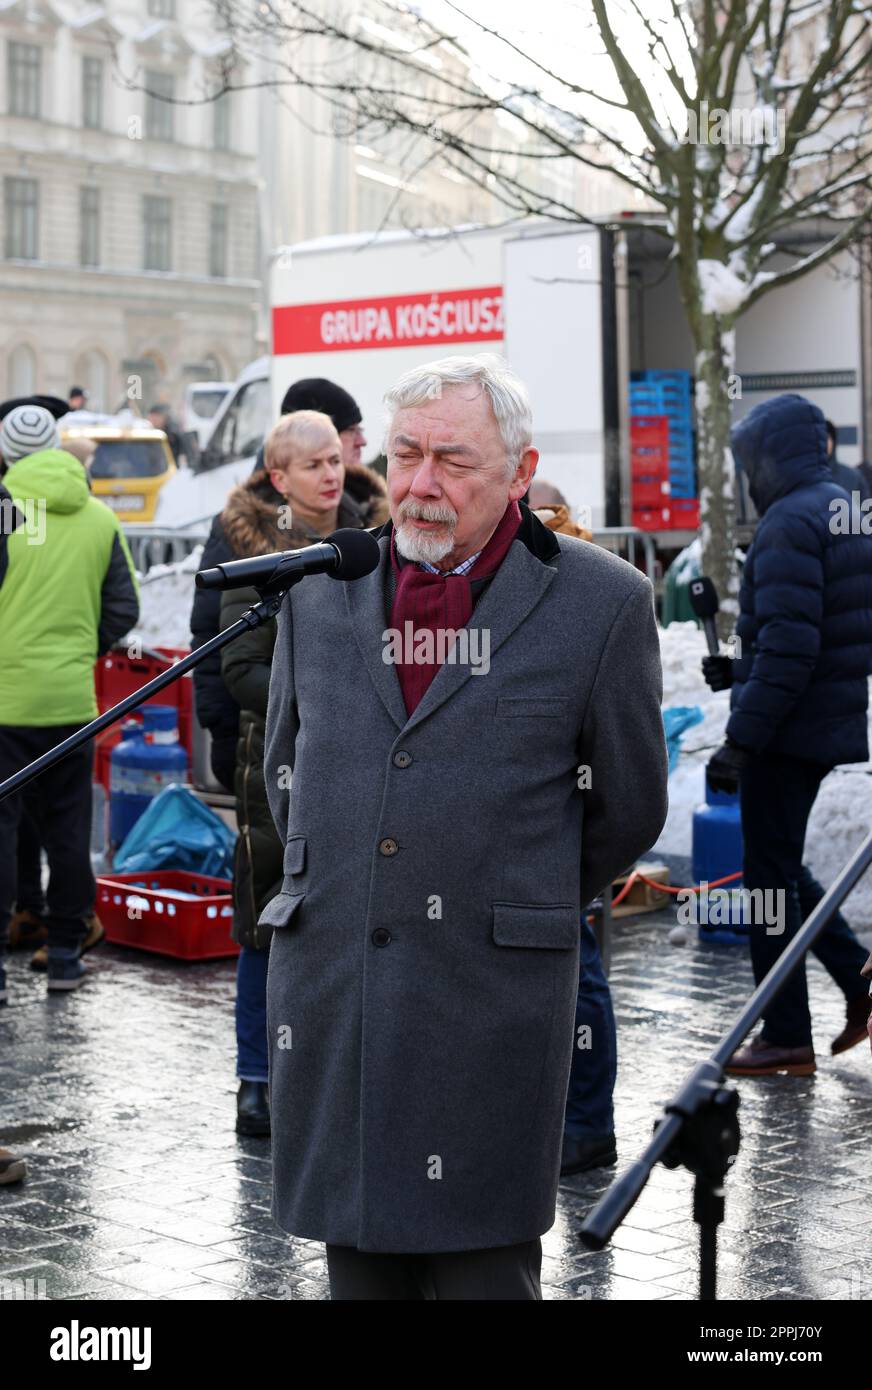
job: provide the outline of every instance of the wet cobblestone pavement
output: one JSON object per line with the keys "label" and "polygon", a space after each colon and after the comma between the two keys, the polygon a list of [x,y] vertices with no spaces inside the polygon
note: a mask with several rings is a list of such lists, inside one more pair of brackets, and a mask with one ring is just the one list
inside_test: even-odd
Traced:
{"label": "wet cobblestone pavement", "polygon": [[[0,1278],[44,1280],[48,1299],[133,1300],[327,1299],[328,1293],[323,1245],[283,1236],[271,1220],[269,1141],[235,1135],[234,961],[190,967],[105,945],[88,957],[93,979],[72,997],[46,996],[45,978],[29,971],[26,952],[9,959],[9,1006],[0,1010],[0,1142],[28,1158],[28,1181],[0,1189]],[[872,1148],[872,1057],[864,1044],[833,1060],[828,1044],[843,1022],[841,998],[816,962],[809,963],[818,1070],[814,1077],[740,1080],[743,1150],[728,1179],[727,1221],[720,1231],[720,1296],[727,1299],[872,1299],[872,1221],[867,1194]],[[616,1097],[619,1168],[641,1151],[661,1106],[690,1065],[701,1058],[753,987],[746,950],[668,943],[669,913],[616,923],[611,978],[619,1031],[619,1073]],[[660,1167],[607,1251],[586,1254],[574,1233],[616,1170],[580,1175],[562,1183],[556,1223],[543,1241],[543,1295],[547,1299],[685,1300],[696,1296],[697,1234],[690,1217],[692,1179]]]}

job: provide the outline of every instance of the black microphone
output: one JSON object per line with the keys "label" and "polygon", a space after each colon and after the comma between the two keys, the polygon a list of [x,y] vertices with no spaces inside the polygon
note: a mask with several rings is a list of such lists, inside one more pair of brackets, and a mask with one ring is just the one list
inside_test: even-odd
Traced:
{"label": "black microphone", "polygon": [[711,579],[707,577],[699,577],[691,581],[689,588],[690,603],[696,616],[701,619],[710,655],[719,655],[719,644],[714,619],[719,610],[719,603],[716,589]]}
{"label": "black microphone", "polygon": [[380,553],[377,541],[368,531],[344,528],[330,534],[325,541],[296,550],[279,552],[233,561],[195,573],[196,588],[226,590],[251,586],[274,593],[286,588],[308,574],[327,573],[331,578],[352,581],[370,574],[379,565]]}

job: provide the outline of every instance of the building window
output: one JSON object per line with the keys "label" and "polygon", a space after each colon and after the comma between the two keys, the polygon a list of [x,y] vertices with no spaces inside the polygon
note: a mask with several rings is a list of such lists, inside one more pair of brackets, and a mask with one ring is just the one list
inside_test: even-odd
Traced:
{"label": "building window", "polygon": [[95,411],[103,411],[108,408],[109,386],[109,370],[108,361],[99,350],[93,349],[80,354],[75,360],[72,372],[72,380],[83,385],[88,393],[88,409]]}
{"label": "building window", "polygon": [[220,151],[228,151],[230,147],[230,128],[231,100],[230,93],[225,93],[214,100],[213,107],[213,147]]}
{"label": "building window", "polygon": [[227,277],[227,244],[228,210],[226,204],[213,204],[210,207],[209,240],[209,275],[213,277]]}
{"label": "building window", "polygon": [[99,251],[99,191],[96,187],[84,186],[80,188],[80,246],[79,257],[80,265],[86,267],[96,267],[100,264]]}
{"label": "building window", "polygon": [[146,97],[145,112],[146,137],[153,139],[169,141],[173,139],[174,109],[171,100],[174,94],[174,79],[172,74],[156,71],[148,71],[145,76]]}
{"label": "building window", "polygon": [[41,48],[37,45],[9,41],[7,48],[7,78],[9,109],[10,114],[29,117],[39,117],[41,113]]}
{"label": "building window", "polygon": [[175,18],[175,0],[148,0],[148,4],[147,8],[149,16],[159,18]]}
{"label": "building window", "polygon": [[92,56],[83,56],[82,124],[86,129],[101,129],[103,122],[103,60]]}
{"label": "building window", "polygon": [[7,176],[4,180],[5,240],[5,256],[9,259],[36,259],[38,254],[38,185],[35,179]]}
{"label": "building window", "polygon": [[144,248],[143,260],[144,269],[149,270],[167,271],[171,269],[171,207],[169,198],[161,196],[145,195],[143,201]]}
{"label": "building window", "polygon": [[8,363],[7,392],[11,396],[29,395],[36,391],[37,373],[37,364],[35,354],[29,345],[19,344],[10,353]]}

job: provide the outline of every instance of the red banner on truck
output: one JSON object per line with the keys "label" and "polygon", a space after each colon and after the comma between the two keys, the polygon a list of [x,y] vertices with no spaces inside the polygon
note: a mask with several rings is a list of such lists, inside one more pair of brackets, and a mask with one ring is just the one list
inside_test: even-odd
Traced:
{"label": "red banner on truck", "polygon": [[500,340],[504,337],[502,286],[438,291],[378,298],[280,306],[273,308],[273,355],[278,356],[308,353],[461,343]]}

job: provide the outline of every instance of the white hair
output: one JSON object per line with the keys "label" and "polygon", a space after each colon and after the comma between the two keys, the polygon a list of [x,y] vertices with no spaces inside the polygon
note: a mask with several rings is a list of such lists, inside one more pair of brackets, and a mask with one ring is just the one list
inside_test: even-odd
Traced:
{"label": "white hair", "polygon": [[505,447],[509,477],[516,471],[523,453],[532,444],[532,413],[526,387],[504,359],[496,354],[485,353],[475,356],[451,356],[411,369],[402,376],[384,397],[387,417],[387,432],[397,410],[440,399],[446,386],[475,384],[487,394]]}

